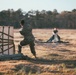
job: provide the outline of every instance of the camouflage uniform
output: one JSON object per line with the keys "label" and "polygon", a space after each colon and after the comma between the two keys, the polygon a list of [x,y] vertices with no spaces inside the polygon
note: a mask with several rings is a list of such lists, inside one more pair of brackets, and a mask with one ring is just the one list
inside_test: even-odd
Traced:
{"label": "camouflage uniform", "polygon": [[19,53],[21,53],[21,50],[22,46],[29,45],[30,47],[31,52],[36,58],[36,54],[34,46],[35,45],[34,42],[35,39],[32,33],[32,28],[30,24],[26,24],[26,26],[24,23],[22,30],[21,29],[20,34],[24,36],[24,39],[21,41],[19,47],[18,45],[19,49]]}

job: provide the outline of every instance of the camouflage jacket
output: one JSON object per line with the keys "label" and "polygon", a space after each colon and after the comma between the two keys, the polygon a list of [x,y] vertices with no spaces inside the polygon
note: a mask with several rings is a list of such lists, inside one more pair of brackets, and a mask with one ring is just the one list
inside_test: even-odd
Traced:
{"label": "camouflage jacket", "polygon": [[26,24],[26,26],[25,24],[20,32],[21,35],[23,35],[25,40],[30,41],[34,41],[35,38],[34,37],[32,33],[32,26],[30,24]]}

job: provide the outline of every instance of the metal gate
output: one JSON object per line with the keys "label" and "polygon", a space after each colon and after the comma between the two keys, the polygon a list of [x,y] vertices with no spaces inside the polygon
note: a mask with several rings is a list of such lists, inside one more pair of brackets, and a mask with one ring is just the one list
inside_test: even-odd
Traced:
{"label": "metal gate", "polygon": [[14,31],[12,26],[0,26],[0,55],[6,54],[9,55],[15,54],[15,49],[14,40],[14,36],[13,38],[14,34]]}

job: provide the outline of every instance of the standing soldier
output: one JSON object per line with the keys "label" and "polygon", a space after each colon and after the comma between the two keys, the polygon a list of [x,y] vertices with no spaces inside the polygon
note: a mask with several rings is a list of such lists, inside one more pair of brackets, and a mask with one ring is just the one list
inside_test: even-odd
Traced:
{"label": "standing soldier", "polygon": [[32,33],[32,28],[30,24],[28,23],[30,19],[31,18],[28,18],[28,22],[27,22],[23,20],[22,19],[20,24],[22,28],[22,31],[21,29],[20,34],[24,36],[24,38],[20,43],[18,46],[18,53],[21,53],[21,50],[22,46],[29,45],[30,47],[31,52],[35,57],[36,59],[36,54],[34,46],[35,45],[34,42],[35,39]]}

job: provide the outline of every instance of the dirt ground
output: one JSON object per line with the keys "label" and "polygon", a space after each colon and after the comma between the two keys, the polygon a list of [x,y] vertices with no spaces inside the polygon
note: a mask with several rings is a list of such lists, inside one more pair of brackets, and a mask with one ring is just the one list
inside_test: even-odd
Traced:
{"label": "dirt ground", "polygon": [[[76,75],[76,29],[59,29],[58,35],[59,34],[60,36],[62,41],[68,42],[70,43],[40,43],[41,41],[46,42],[52,35],[52,29],[33,29],[33,34],[35,38],[36,42],[35,41],[35,46],[36,52],[38,59],[35,59],[33,57],[32,52],[31,54],[30,49],[28,45],[23,47],[22,50],[22,52],[23,54],[28,56],[29,57],[34,59],[34,60],[12,60],[0,61],[0,75]],[[18,50],[18,45],[19,43],[23,38],[19,33],[18,31],[20,30],[16,29],[14,31],[14,41],[16,49],[16,54]]]}

